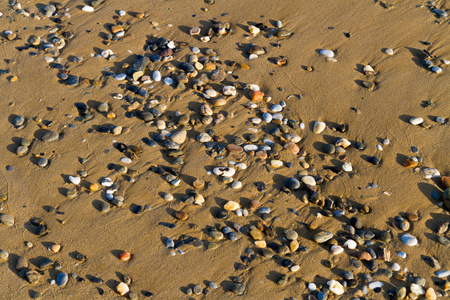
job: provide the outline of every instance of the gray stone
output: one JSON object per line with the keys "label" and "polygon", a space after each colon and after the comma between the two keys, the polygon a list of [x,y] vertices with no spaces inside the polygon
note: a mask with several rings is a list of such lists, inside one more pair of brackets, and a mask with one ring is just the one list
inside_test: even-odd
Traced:
{"label": "gray stone", "polygon": [[42,141],[46,142],[50,142],[58,140],[60,134],[54,131],[46,130],[44,134],[42,136]]}

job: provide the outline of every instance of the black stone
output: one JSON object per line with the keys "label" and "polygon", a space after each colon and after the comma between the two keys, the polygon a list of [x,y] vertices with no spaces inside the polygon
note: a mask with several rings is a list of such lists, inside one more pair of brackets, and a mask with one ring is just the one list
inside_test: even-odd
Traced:
{"label": "black stone", "polygon": [[225,219],[227,218],[229,214],[228,210],[224,209],[221,209],[217,212],[215,217],[218,219]]}
{"label": "black stone", "polygon": [[380,164],[380,160],[376,157],[374,156],[372,156],[368,158],[368,162],[369,162],[374,165],[378,165]]}
{"label": "black stone", "polygon": [[181,64],[180,62],[179,68],[187,73],[190,73],[195,71],[195,67],[191,64],[186,62],[182,62]]}

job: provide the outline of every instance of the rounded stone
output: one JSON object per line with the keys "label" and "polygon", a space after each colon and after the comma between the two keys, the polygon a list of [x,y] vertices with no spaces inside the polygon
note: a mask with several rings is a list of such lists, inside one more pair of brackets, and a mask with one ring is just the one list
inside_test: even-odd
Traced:
{"label": "rounded stone", "polygon": [[59,137],[59,133],[54,131],[46,130],[44,134],[42,135],[41,140],[45,142],[49,142],[56,141]]}
{"label": "rounded stone", "polygon": [[299,189],[301,184],[300,183],[296,178],[290,177],[286,179],[285,184],[286,187],[292,190],[295,190]]}

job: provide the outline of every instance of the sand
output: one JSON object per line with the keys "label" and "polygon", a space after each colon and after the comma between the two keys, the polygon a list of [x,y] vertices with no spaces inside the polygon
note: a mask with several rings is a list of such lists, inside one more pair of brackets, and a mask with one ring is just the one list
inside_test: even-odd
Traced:
{"label": "sand", "polygon": [[[395,1],[395,8],[387,9],[377,1],[217,1],[213,6],[200,1],[121,1],[109,0],[90,13],[81,11],[83,1],[62,1],[72,18],[62,18],[74,36],[59,54],[71,74],[104,81],[101,87],[84,84],[73,88],[59,81],[55,70],[44,61],[45,51],[32,48],[18,52],[30,35],[46,36],[55,23],[47,19],[36,20],[10,12],[5,1],[0,7],[4,15],[0,19],[1,29],[18,32],[18,38],[9,42],[3,33],[0,68],[11,72],[0,76],[1,104],[0,190],[9,196],[1,211],[16,218],[14,227],[0,227],[0,248],[9,252],[8,261],[0,263],[0,294],[2,299],[26,299],[38,290],[44,299],[120,299],[115,288],[125,273],[133,279],[130,289],[144,299],[143,291],[151,291],[153,299],[187,299],[191,298],[230,299],[238,297],[229,292],[232,276],[239,276],[246,285],[245,299],[303,299],[309,294],[307,283],[325,284],[330,279],[341,280],[341,270],[352,270],[355,274],[372,273],[365,267],[355,271],[348,259],[358,251],[348,251],[333,258],[328,246],[317,246],[304,223],[335,233],[343,230],[351,216],[356,215],[366,227],[392,231],[394,240],[386,245],[391,252],[391,263],[379,262],[380,268],[389,268],[393,262],[426,279],[426,286],[441,291],[435,284],[435,271],[422,260],[423,255],[437,257],[445,271],[449,266],[448,248],[437,242],[435,228],[450,216],[431,196],[432,190],[443,191],[439,180],[424,179],[423,173],[401,166],[405,159],[412,155],[411,147],[416,146],[423,161],[419,166],[437,168],[442,176],[450,173],[448,121],[450,106],[448,100],[449,70],[440,60],[450,59],[449,21],[437,19],[423,1]],[[282,150],[281,160],[294,163],[292,168],[283,167],[270,174],[256,156],[226,154],[222,161],[209,156],[203,145],[193,139],[206,128],[201,124],[188,132],[189,141],[183,145],[185,165],[175,167],[180,171],[182,184],[176,188],[148,168],[153,165],[170,166],[173,158],[168,158],[164,147],[149,148],[141,139],[153,137],[158,129],[138,119],[125,117],[127,101],[114,99],[111,95],[131,93],[124,90],[125,83],[102,75],[106,67],[119,74],[121,62],[133,63],[150,36],[161,37],[199,47],[215,49],[221,60],[249,64],[250,70],[227,67],[238,79],[228,76],[225,82],[256,83],[273,101],[257,105],[265,108],[284,100],[288,104],[282,115],[306,123],[306,129],[291,130],[303,138],[298,145],[315,158],[309,173],[314,176],[334,176],[318,188],[321,197],[343,197],[371,207],[370,214],[349,214],[341,218],[316,217],[321,208],[311,203],[301,203],[297,192],[292,195],[281,192],[285,179],[302,170],[295,155]],[[223,226],[236,222],[247,227],[261,220],[258,213],[251,212],[247,218],[232,215],[225,221],[214,218],[213,213],[230,199],[245,205],[254,198],[272,210],[277,237],[271,240],[283,243],[283,230],[289,228],[298,231],[300,245],[310,249],[307,253],[295,252],[289,256],[301,269],[294,274],[279,264],[277,259],[254,258],[245,271],[235,269],[247,247],[254,247],[252,238],[240,232],[238,241],[222,240],[216,249],[181,247],[185,254],[172,256],[164,244],[166,238],[179,239],[182,234],[208,241],[207,226]],[[256,134],[262,138],[274,124],[254,126],[246,122],[259,113],[244,107],[249,101],[246,91],[239,91],[239,96],[214,113],[222,111],[235,114],[212,128],[230,144],[236,136],[248,135],[248,127],[263,128]],[[105,191],[88,193],[84,187],[76,198],[68,199],[63,194],[74,187],[66,178],[82,170],[88,173],[81,186],[98,182],[105,176],[112,178],[120,187],[117,193],[125,198],[125,206],[102,214],[96,208],[99,200],[105,201]],[[197,116],[204,100],[190,88],[179,90],[159,83],[151,90],[149,100],[159,96],[172,99],[161,119],[173,118],[175,111]],[[353,147],[346,153],[355,171],[337,174],[323,168],[342,164],[338,157],[322,153],[323,143],[333,143],[336,137],[363,142],[366,147],[362,152]],[[144,151],[128,167],[138,172],[134,183],[127,182],[122,175],[107,168],[110,163],[123,165],[119,160],[123,155],[113,147],[114,141],[141,146]],[[38,284],[31,286],[14,268],[18,255],[27,258],[34,270],[44,256],[60,263],[62,270],[45,270]],[[144,12],[149,15],[141,20],[128,15],[122,19],[131,22],[125,38],[108,46],[101,43],[119,9],[129,12]],[[233,179],[242,181],[244,187],[237,191],[221,183],[221,179],[205,173],[229,160],[246,162],[248,169],[237,172]],[[191,27],[207,28],[211,19],[233,23],[233,33],[204,43],[188,34]],[[76,121],[78,113],[74,103],[108,102],[118,118],[110,120],[98,112],[89,124]],[[417,213],[420,220],[413,222],[409,232],[419,239],[419,246],[409,247],[400,242],[401,231],[388,224],[401,213]],[[249,35],[248,25],[260,22],[272,29],[277,19],[294,35],[281,39]],[[194,178],[203,178],[210,185],[199,192],[207,199],[202,207],[179,201],[191,190]],[[59,141],[47,143],[40,140],[40,129],[34,117],[54,122],[50,129],[63,134]],[[104,123],[130,127],[130,132],[117,136],[87,133],[91,129]],[[373,278],[384,282],[383,293],[368,292],[369,299],[387,299],[387,290],[411,284],[382,276]],[[339,133],[328,128],[320,135],[312,133],[312,124],[317,120],[333,124],[349,124],[349,132]],[[237,43],[253,43],[267,48],[267,53],[250,62]],[[220,285],[207,296],[186,296],[185,289],[195,283],[205,287],[210,280]],[[440,75],[421,66],[421,49],[428,49],[443,70]],[[48,224],[49,233],[40,238],[27,229],[31,217],[39,217]],[[366,79],[361,69],[369,63],[378,74],[370,78],[378,83],[374,91],[363,88],[359,82]],[[186,60],[191,51],[186,47],[174,55],[174,61],[153,64],[165,76],[170,74],[164,67]],[[82,283],[72,278],[64,288],[49,284],[62,271],[86,278]],[[18,157],[14,154],[20,138],[36,139],[27,156]],[[90,56],[110,48],[118,57],[114,62]],[[14,114],[27,117],[27,126],[19,131],[11,124]],[[332,49],[338,62],[328,62],[317,53],[322,49]],[[410,117],[422,117],[432,127],[428,129],[409,124]],[[183,223],[171,217],[175,209],[189,213],[189,219]],[[131,211],[132,204],[150,205],[152,209],[137,215]],[[358,275],[358,288],[348,290],[341,299],[348,299],[365,285]],[[281,68],[268,59],[284,55],[289,63]],[[50,167],[38,168],[36,155],[51,159]],[[26,1],[21,6],[37,11],[44,3]],[[128,250],[133,256],[129,262],[119,261],[117,254]],[[46,247],[52,243],[62,244],[59,253],[50,253]],[[284,274],[289,274],[289,282],[282,287],[274,283]],[[365,158],[375,155],[383,162],[378,166],[371,165]],[[323,260],[336,260],[336,269],[325,268]],[[76,251],[87,257],[83,264],[72,258]],[[264,181],[267,190],[258,193],[255,181]],[[167,203],[160,193],[173,193],[175,200]],[[88,280],[89,276],[99,276],[105,283],[95,284]],[[83,56],[81,65],[70,62],[70,56]],[[380,151],[376,148],[386,137],[391,141]],[[449,9],[449,1],[438,1],[438,8]],[[161,226],[160,222],[176,223],[174,230]],[[447,119],[445,125],[434,122],[436,115]],[[46,206],[56,207],[59,213],[47,213]],[[394,56],[384,54],[385,47],[394,49]],[[432,107],[421,107],[423,101],[434,102]],[[407,254],[406,260],[396,256],[400,250]],[[377,189],[366,189],[368,183],[377,183]],[[301,66],[313,66],[314,72],[307,72]],[[10,82],[10,76],[18,76],[18,81]],[[24,243],[29,241],[35,245],[29,249]],[[80,165],[79,158],[87,158],[86,163]],[[5,166],[14,166],[14,171],[7,171]],[[98,288],[104,289],[104,296],[99,295]]]}

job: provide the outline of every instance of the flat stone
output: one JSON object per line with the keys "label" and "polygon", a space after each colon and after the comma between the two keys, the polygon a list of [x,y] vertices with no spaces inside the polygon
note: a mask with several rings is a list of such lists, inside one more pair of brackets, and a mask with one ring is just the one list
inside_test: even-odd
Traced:
{"label": "flat stone", "polygon": [[50,142],[55,141],[59,139],[59,133],[54,131],[46,130],[44,134],[42,136],[42,141],[46,142]]}

